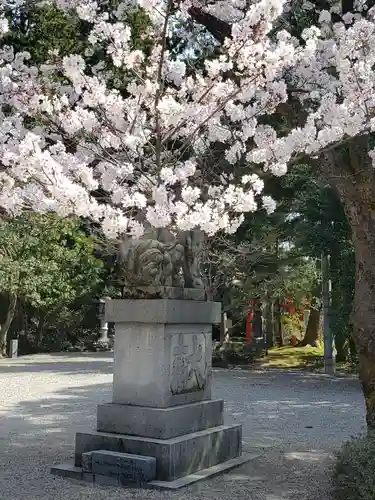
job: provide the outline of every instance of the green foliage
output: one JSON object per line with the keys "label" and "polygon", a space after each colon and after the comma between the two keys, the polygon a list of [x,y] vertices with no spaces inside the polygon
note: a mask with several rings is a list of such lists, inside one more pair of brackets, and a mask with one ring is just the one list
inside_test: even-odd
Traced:
{"label": "green foliage", "polygon": [[281,199],[281,203],[296,215],[289,225],[294,233],[293,240],[303,254],[319,259],[323,251],[330,255],[330,276],[332,284],[332,300],[330,312],[330,320],[337,350],[337,361],[344,361],[355,356],[355,348],[351,339],[352,327],[350,319],[353,301],[355,278],[355,265],[354,250],[351,238],[351,231],[338,195],[331,187],[320,180],[312,169],[306,165],[301,165],[296,168],[281,181],[282,190],[277,194]]}
{"label": "green foliage", "polygon": [[126,20],[128,24],[132,26],[132,48],[135,50],[142,50],[147,53],[151,49],[152,45],[152,41],[144,37],[148,27],[150,26],[150,21],[145,11],[141,10],[137,10],[126,14]]}
{"label": "green foliage", "polygon": [[[219,284],[215,298],[222,300],[225,310],[229,311],[234,324],[234,332],[239,335],[245,332],[244,320],[249,308],[248,301],[257,297],[263,303],[266,320],[266,330],[272,334],[272,316],[275,323],[277,314],[271,315],[272,302],[276,311],[276,301],[284,302],[289,296],[293,297],[296,306],[304,307],[307,296],[313,295],[315,304],[319,302],[321,273],[319,262],[314,253],[308,253],[299,243],[299,239],[303,237],[295,229],[294,219],[288,219],[290,199],[296,195],[295,190],[287,193],[279,186],[273,186],[279,197],[279,206],[274,214],[268,215],[262,211],[247,216],[245,222],[236,235],[212,240],[207,264],[202,266],[204,277],[211,275],[211,282],[218,278]],[[294,325],[301,331],[303,325]]]}
{"label": "green foliage", "polygon": [[93,299],[94,298],[87,295],[85,304],[80,301],[54,310],[53,314],[49,314],[43,328],[43,335],[39,337],[39,329],[41,316],[40,310],[21,304],[19,308],[17,316],[13,322],[11,332],[19,334],[19,353],[22,355],[44,352],[79,351],[97,351],[97,342],[100,334],[97,313],[97,305]]}
{"label": "green foliage", "polygon": [[305,328],[304,320],[300,318],[298,313],[293,314],[286,314],[282,316],[282,322],[284,329],[284,339],[289,342],[291,338],[294,334],[300,340],[303,336]]}
{"label": "green foliage", "polygon": [[81,231],[77,220],[62,220],[54,215],[39,215],[35,214],[0,222],[0,292],[14,295],[25,303],[34,308],[42,309],[50,312],[55,308],[62,308],[76,300],[81,300],[88,294],[92,294],[94,290],[100,283],[103,264],[93,256],[93,241]]}
{"label": "green foliage", "polygon": [[[278,300],[282,302],[290,295],[294,298],[296,305],[302,307],[310,307],[306,299],[310,296],[312,307],[319,306],[321,291],[321,275],[320,262],[322,251],[328,252],[331,256],[332,303],[331,320],[337,348],[341,345],[345,359],[348,355],[351,331],[350,316],[354,285],[354,254],[351,241],[350,229],[338,197],[331,187],[322,181],[308,165],[298,165],[282,179],[266,179],[265,193],[273,196],[277,201],[277,208],[274,214],[269,215],[261,211],[247,216],[245,222],[236,235],[227,239],[232,243],[224,246],[224,250],[217,244],[213,247],[217,258],[216,273],[226,274],[224,284],[218,296],[225,302],[225,308],[231,312],[236,322],[241,321],[248,309],[248,301],[252,298],[260,298],[263,304],[269,308],[270,304]],[[290,324],[293,320],[284,314],[282,320],[289,334],[294,330],[303,331],[303,324]]]}
{"label": "green foliage", "polygon": [[375,500],[375,478],[374,474],[375,466],[375,433],[371,431],[368,435],[358,438],[354,438],[343,446],[340,452],[337,456],[334,474],[335,492],[337,500]]}
{"label": "green foliage", "polygon": [[8,17],[11,22],[9,34],[3,39],[3,43],[14,46],[15,51],[28,51],[31,55],[31,60],[36,63],[40,64],[49,59],[52,51],[57,50],[61,56],[73,53],[83,53],[85,46],[84,38],[82,35],[82,26],[78,17],[59,9],[52,3],[39,3],[31,2],[25,4],[24,8],[17,12],[9,11]]}
{"label": "green foliage", "polygon": [[296,305],[300,305],[304,303],[307,296],[317,289],[319,289],[321,278],[320,268],[316,260],[302,257],[300,258],[295,257],[294,263],[282,266],[279,273],[279,278],[274,285],[274,294],[277,294],[283,301],[290,295],[293,297]]}
{"label": "green foliage", "polygon": [[351,320],[352,306],[354,297],[355,281],[355,258],[353,245],[350,240],[343,243],[338,253],[331,259],[332,299],[332,307],[330,317],[332,331],[334,336],[337,353],[336,361],[345,361],[356,362],[357,358],[355,347],[351,337],[353,326]]}
{"label": "green foliage", "polygon": [[[7,15],[10,25],[10,31],[0,42],[0,48],[3,44],[13,46],[16,52],[23,51],[29,52],[33,63],[42,64],[48,61],[56,62],[56,57],[60,58],[70,54],[79,54],[83,56],[90,66],[95,66],[100,62],[103,70],[112,75],[112,84],[121,91],[126,92],[127,85],[135,77],[131,71],[125,71],[114,66],[105,49],[94,48],[88,41],[87,37],[90,29],[90,23],[80,20],[74,11],[62,10],[57,7],[54,1],[46,2],[36,0],[30,2],[26,2],[20,7],[15,8],[11,1],[7,5]],[[132,27],[131,45],[133,49],[139,49],[148,52],[152,44],[151,40],[145,35],[150,25],[149,19],[144,10],[140,9],[129,11],[125,10],[122,14],[122,19]],[[111,7],[115,12],[120,2],[116,0],[109,0],[102,3],[102,7],[106,9],[108,3],[112,4]],[[60,74],[57,78],[63,78]]]}
{"label": "green foliage", "polygon": [[231,342],[218,343],[214,346],[212,360],[213,366],[227,367],[229,364],[236,365],[246,365],[254,362],[256,358],[260,358],[262,349],[260,347],[254,351],[254,346],[246,344],[243,342],[235,342],[231,341]]}

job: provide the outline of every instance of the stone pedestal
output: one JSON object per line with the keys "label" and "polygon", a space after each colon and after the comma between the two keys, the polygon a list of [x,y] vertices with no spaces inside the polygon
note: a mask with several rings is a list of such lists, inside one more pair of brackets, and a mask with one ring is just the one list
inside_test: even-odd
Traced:
{"label": "stone pedestal", "polygon": [[242,432],[241,425],[223,425],[223,400],[211,400],[212,323],[220,321],[220,303],[188,300],[142,299],[109,301],[105,320],[115,323],[114,373],[112,402],[99,405],[97,416],[97,431],[76,434],[75,467],[82,467],[82,454],[98,450],[105,450],[156,458],[156,481],[169,483],[199,471],[224,463],[234,466],[240,463]]}
{"label": "stone pedestal", "polygon": [[163,408],[210,399],[211,395],[211,345],[212,323],[220,312],[220,304],[199,301],[147,299],[143,300],[113,300],[109,304],[106,318],[115,323],[115,338],[113,403],[136,406]]}

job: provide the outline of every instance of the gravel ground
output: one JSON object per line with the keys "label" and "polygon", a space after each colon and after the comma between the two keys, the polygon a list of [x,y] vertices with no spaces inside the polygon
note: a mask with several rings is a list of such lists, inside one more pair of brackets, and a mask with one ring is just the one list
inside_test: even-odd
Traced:
{"label": "gravel ground", "polygon": [[243,423],[244,451],[259,453],[259,457],[230,473],[176,492],[141,491],[94,486],[52,476],[49,472],[50,465],[67,461],[72,457],[75,432],[94,428],[97,403],[110,401],[112,358],[109,354],[81,355],[40,355],[0,361],[0,500],[129,500],[196,500],[201,499],[230,500],[330,500],[329,470],[332,462],[332,452],[351,436],[364,431],[364,405],[359,383],[353,378],[332,378],[319,375],[273,371],[215,370],[213,380],[214,396],[224,398],[226,405],[226,422]]}

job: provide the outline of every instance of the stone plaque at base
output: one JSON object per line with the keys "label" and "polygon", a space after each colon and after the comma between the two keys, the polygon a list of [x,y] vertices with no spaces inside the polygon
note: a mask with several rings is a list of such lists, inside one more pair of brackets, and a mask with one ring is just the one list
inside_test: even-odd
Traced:
{"label": "stone plaque at base", "polygon": [[96,475],[109,476],[116,476],[118,480],[124,483],[129,483],[144,484],[156,478],[156,461],[155,457],[142,456],[120,452],[115,452],[101,449],[101,450],[93,451],[82,453],[82,462],[90,465],[82,468],[85,471]]}
{"label": "stone plaque at base", "polygon": [[[242,425],[223,425],[223,400],[211,400],[212,324],[219,322],[221,317],[220,304],[212,302],[181,300],[151,299],[125,299],[111,301],[105,318],[115,324],[114,372],[112,403],[98,405],[97,431],[76,434],[74,475],[82,467],[90,467],[90,452],[105,450],[109,453],[109,462],[116,461],[116,452],[156,458],[156,482],[169,483],[204,469],[209,469],[227,461],[229,468],[241,463],[240,457],[242,445]],[[98,476],[102,482],[103,468]],[[66,476],[66,466],[62,466],[62,471]]]}

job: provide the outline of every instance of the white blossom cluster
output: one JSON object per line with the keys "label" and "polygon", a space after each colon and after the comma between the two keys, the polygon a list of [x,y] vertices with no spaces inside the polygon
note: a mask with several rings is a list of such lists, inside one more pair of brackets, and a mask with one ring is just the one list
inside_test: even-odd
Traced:
{"label": "white blossom cluster", "polygon": [[[201,228],[210,235],[220,231],[235,232],[243,220],[243,213],[256,211],[260,203],[269,213],[275,209],[275,202],[268,196],[262,196],[263,182],[256,174],[242,175],[255,164],[277,176],[284,176],[290,163],[301,154],[314,155],[346,138],[375,131],[375,75],[375,25],[372,16],[348,19],[332,25],[330,12],[320,12],[319,25],[305,28],[302,45],[285,30],[271,37],[272,27],[285,6],[281,0],[259,0],[249,7],[241,0],[219,2],[222,16],[232,20],[232,33],[216,56],[206,60],[203,69],[191,68],[185,59],[168,51],[167,39],[174,25],[171,3],[163,0],[138,0],[123,2],[115,12],[104,12],[97,1],[57,0],[61,9],[75,9],[78,16],[91,25],[88,41],[93,50],[103,49],[126,83],[122,86],[114,84],[113,71],[107,71],[107,61],[91,68],[83,55],[72,54],[59,60],[58,56],[38,67],[31,66],[28,53],[16,53],[4,45],[0,52],[0,205],[14,215],[26,209],[42,212],[54,211],[63,216],[74,214],[98,221],[109,238],[125,232],[138,238],[144,230],[142,220],[154,227]],[[262,120],[288,100],[288,85],[296,89],[307,116],[304,126],[282,135]],[[132,28],[122,21],[122,14],[127,8],[143,9],[148,13],[151,25],[145,36],[152,40],[152,50],[146,53],[132,48]],[[202,161],[217,143],[221,144],[226,167],[225,173],[218,171],[219,167]],[[0,36],[6,35],[9,28],[6,19],[0,15]],[[185,0],[178,5],[185,14],[192,3]]]}

